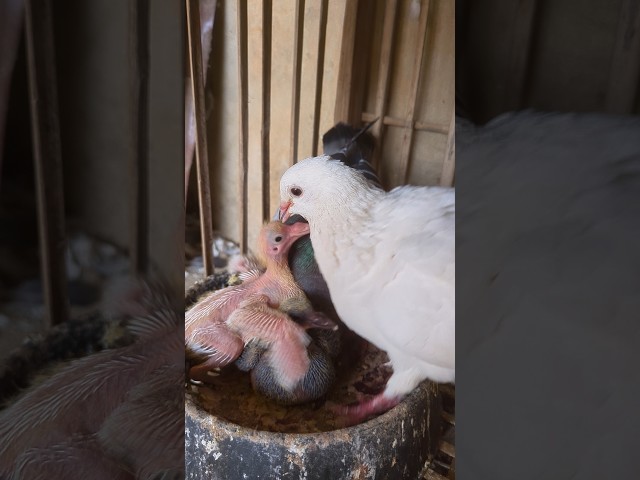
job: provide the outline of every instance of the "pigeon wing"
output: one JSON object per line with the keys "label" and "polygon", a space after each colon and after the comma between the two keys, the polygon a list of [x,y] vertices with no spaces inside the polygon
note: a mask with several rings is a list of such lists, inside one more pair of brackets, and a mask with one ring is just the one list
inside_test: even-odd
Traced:
{"label": "pigeon wing", "polygon": [[376,208],[373,222],[388,223],[389,228],[378,228],[372,272],[364,278],[369,279],[371,291],[378,291],[378,295],[370,295],[373,300],[371,316],[379,335],[390,350],[394,349],[425,363],[448,369],[454,368],[455,302],[455,209],[452,189],[403,187],[393,191]]}

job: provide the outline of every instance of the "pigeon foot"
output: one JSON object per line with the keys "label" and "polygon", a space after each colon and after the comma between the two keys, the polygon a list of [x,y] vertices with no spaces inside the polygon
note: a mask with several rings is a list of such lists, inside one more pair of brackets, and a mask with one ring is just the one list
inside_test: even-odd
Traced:
{"label": "pigeon foot", "polygon": [[402,398],[397,396],[392,397],[386,396],[383,392],[366,400],[361,401],[354,405],[331,405],[329,408],[335,413],[344,419],[343,423],[345,427],[355,425],[361,423],[365,420],[383,413],[389,410],[398,404]]}

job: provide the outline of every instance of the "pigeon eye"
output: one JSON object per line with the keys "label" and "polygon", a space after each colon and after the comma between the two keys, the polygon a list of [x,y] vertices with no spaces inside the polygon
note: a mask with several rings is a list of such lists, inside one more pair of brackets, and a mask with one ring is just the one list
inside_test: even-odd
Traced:
{"label": "pigeon eye", "polygon": [[278,243],[282,241],[282,236],[279,235],[274,238],[274,240],[277,244]]}
{"label": "pigeon eye", "polygon": [[292,187],[290,190],[291,195],[295,197],[299,197],[301,196],[303,192],[301,188],[297,187]]}

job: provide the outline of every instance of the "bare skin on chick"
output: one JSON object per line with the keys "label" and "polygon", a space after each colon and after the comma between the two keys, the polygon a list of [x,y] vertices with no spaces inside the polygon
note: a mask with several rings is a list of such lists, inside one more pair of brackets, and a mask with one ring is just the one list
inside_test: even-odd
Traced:
{"label": "bare skin on chick", "polygon": [[227,365],[237,359],[242,353],[245,345],[253,341],[269,347],[269,354],[279,367],[279,379],[284,387],[293,385],[302,378],[309,368],[307,349],[310,339],[305,330],[309,328],[336,329],[336,324],[323,314],[315,311],[301,289],[295,282],[289,269],[287,260],[290,247],[299,238],[308,233],[308,224],[286,225],[280,222],[270,222],[263,227],[258,241],[258,253],[266,267],[266,272],[248,276],[242,284],[214,292],[195,304],[185,315],[185,339],[188,355],[194,364],[189,371],[190,379],[205,380],[207,371]]}

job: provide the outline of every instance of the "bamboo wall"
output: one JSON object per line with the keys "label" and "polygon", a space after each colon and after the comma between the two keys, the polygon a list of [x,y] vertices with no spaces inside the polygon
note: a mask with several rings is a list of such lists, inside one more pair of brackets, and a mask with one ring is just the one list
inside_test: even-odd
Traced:
{"label": "bamboo wall", "polygon": [[207,124],[213,219],[214,228],[245,246],[253,247],[262,222],[272,215],[279,202],[279,180],[283,172],[297,160],[321,153],[321,135],[338,121],[345,121],[358,126],[380,116],[372,131],[378,140],[376,162],[384,185],[389,188],[405,183],[429,185],[453,183],[454,150],[453,133],[454,91],[454,0],[448,0],[299,0],[247,1],[219,0],[215,19],[212,50],[206,92],[208,111]]}

